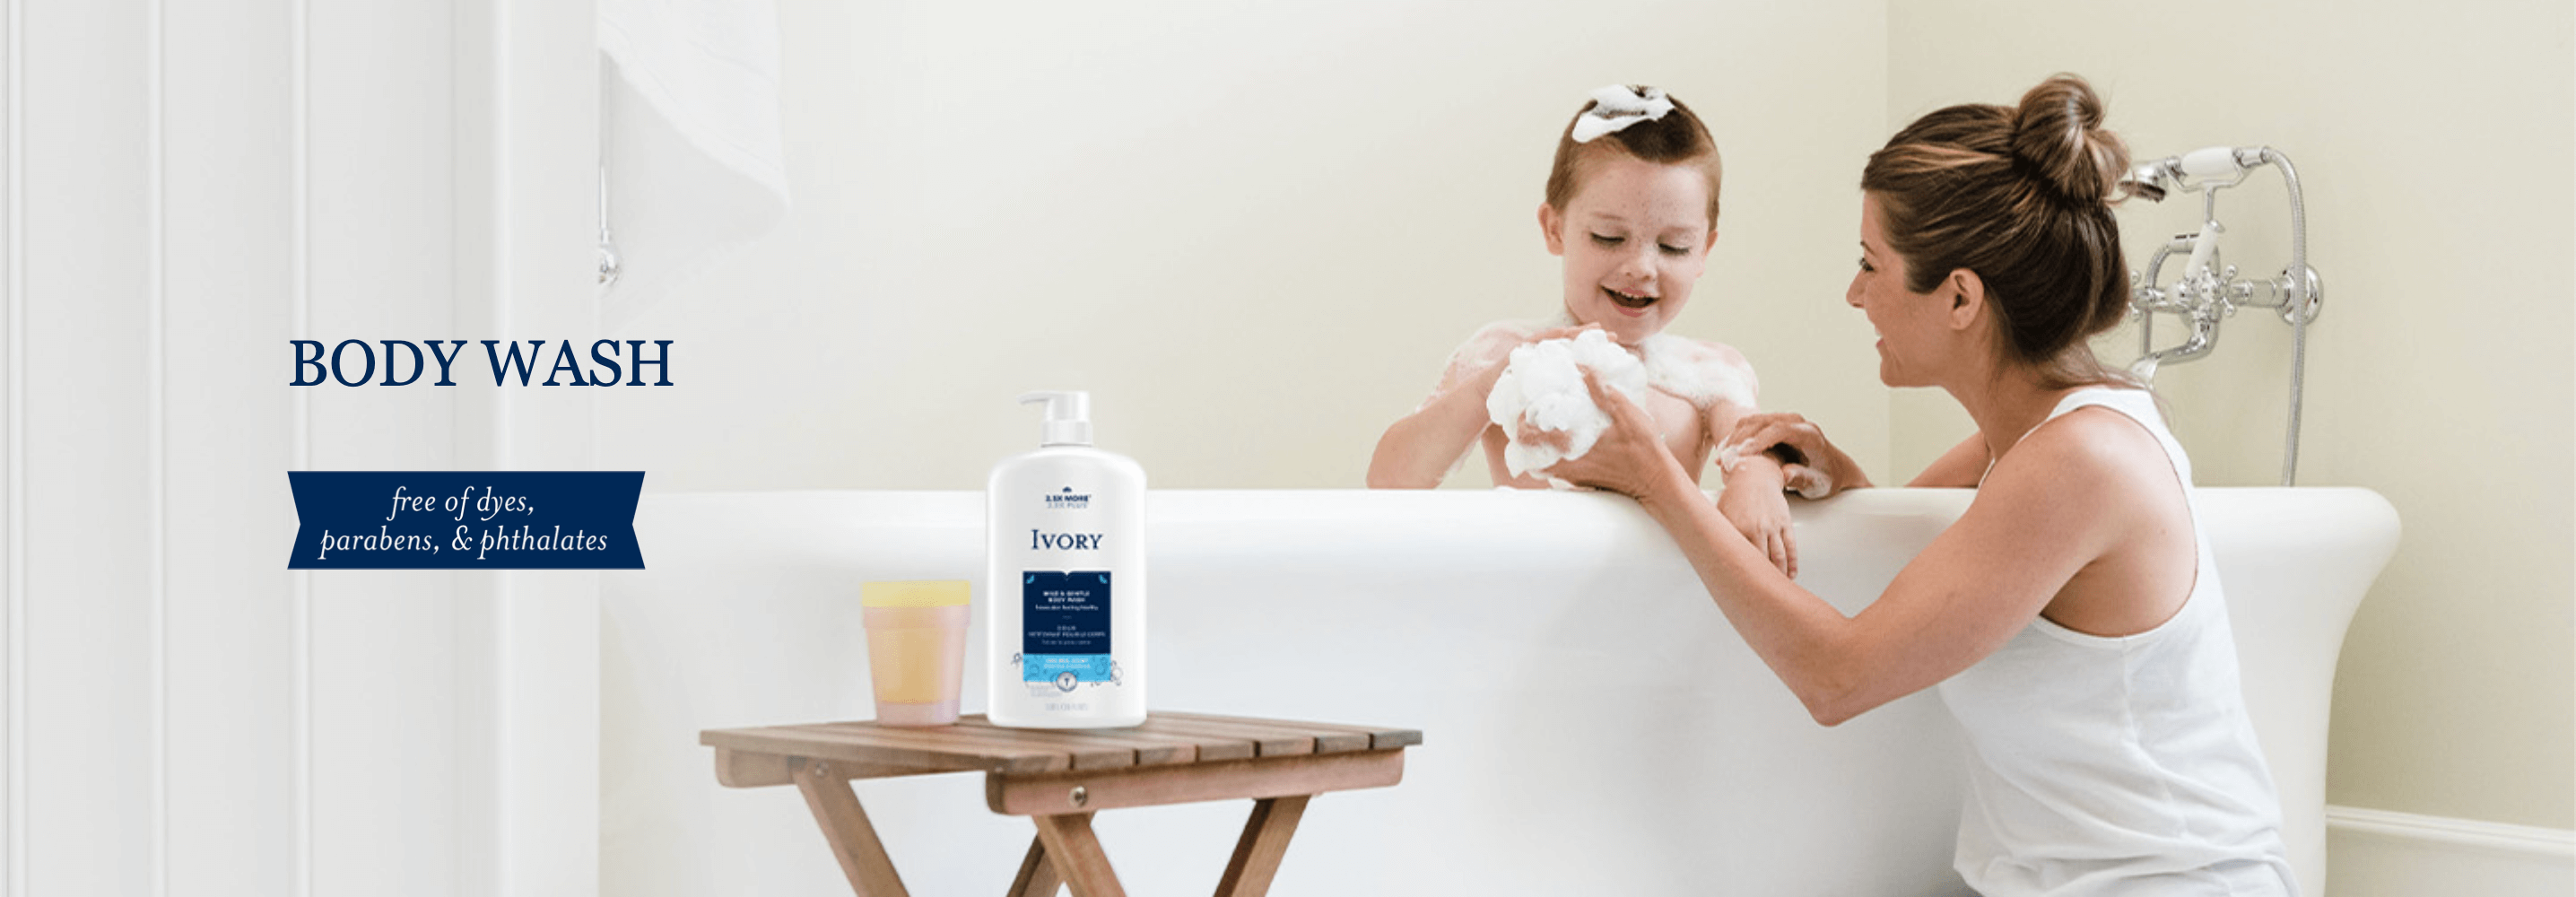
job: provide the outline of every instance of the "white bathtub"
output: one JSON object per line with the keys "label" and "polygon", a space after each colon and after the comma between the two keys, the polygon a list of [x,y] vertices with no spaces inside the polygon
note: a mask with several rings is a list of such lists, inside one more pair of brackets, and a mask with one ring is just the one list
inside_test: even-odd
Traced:
{"label": "white bathtub", "polygon": [[[1274,886],[1277,894],[1944,895],[1962,890],[1949,868],[1960,761],[1954,724],[1928,691],[1822,729],[1729,628],[1667,537],[1631,501],[1606,495],[1526,492],[1157,491],[1150,506],[1151,704],[1156,708],[1391,725],[1423,730],[1398,787],[1322,796],[1309,809]],[[946,578],[981,579],[981,492],[790,492],[647,496],[636,519],[649,571],[604,574],[602,894],[846,893],[846,884],[794,788],[726,789],[716,784],[699,729],[864,718],[872,714],[856,589],[860,580]],[[2324,767],[2330,687],[2346,624],[2398,538],[2394,509],[2366,489],[2206,489],[2202,494],[2240,645],[2248,701],[2284,798],[2291,855],[2310,894],[2322,893]],[[988,813],[977,774],[859,782],[859,792],[913,893],[1002,893],[1034,831],[1025,820]],[[1803,582],[1847,612],[1863,607],[1970,500],[1968,491],[1877,489],[1797,508]],[[1217,882],[1249,802],[1106,812],[1097,828],[1131,894],[1202,894]],[[980,630],[970,636],[965,709],[979,712],[987,665]]]}

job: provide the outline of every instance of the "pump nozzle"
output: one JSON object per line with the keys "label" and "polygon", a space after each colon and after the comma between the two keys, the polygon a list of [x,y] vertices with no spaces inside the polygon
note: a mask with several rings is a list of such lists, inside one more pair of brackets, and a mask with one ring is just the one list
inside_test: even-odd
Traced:
{"label": "pump nozzle", "polygon": [[1076,446],[1092,446],[1091,426],[1089,420],[1088,393],[1084,391],[1036,391],[1023,394],[1016,400],[1022,404],[1046,402],[1042,425],[1041,446],[1071,445]]}

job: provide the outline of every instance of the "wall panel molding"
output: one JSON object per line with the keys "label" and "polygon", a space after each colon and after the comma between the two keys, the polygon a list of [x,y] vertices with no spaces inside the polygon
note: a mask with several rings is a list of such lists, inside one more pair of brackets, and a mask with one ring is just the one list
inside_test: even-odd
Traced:
{"label": "wall panel molding", "polygon": [[2328,806],[2327,819],[2330,830],[2386,837],[2535,859],[2557,859],[2576,863],[2576,831],[2451,818],[2355,807]]}
{"label": "wall panel molding", "polygon": [[[313,572],[293,571],[289,595],[290,807],[294,897],[313,897],[315,872],[312,604]],[[311,339],[311,211],[310,0],[290,0],[290,327],[294,339]],[[290,471],[312,471],[312,410],[309,392],[294,388],[291,393]]]}
{"label": "wall panel molding", "polygon": [[[467,201],[455,158],[464,121],[501,116],[490,104],[458,105],[459,11],[487,0],[347,7],[293,0],[156,0],[50,5],[7,0],[5,315],[5,538],[5,661],[0,890],[10,897],[67,893],[138,897],[366,893],[579,893],[556,867],[595,876],[595,859],[555,852],[557,823],[579,818],[573,847],[595,838],[595,803],[566,808],[556,798],[596,790],[543,760],[587,766],[595,743],[554,736],[596,708],[593,690],[569,713],[548,656],[597,672],[582,644],[558,651],[565,627],[531,630],[520,605],[498,604],[495,625],[471,634],[458,627],[456,574],[379,570],[317,575],[281,569],[295,514],[283,474],[293,469],[459,469],[455,391],[289,387],[281,375],[286,341],[490,336],[541,323],[497,316],[458,334],[459,236],[495,233],[492,196]],[[515,756],[514,776],[475,783],[518,816],[462,814],[462,756]],[[522,48],[521,70],[544,71],[569,45],[588,75],[587,28]],[[484,881],[464,877],[470,841],[525,851]],[[580,150],[559,131],[532,127],[526,133]],[[506,876],[532,868],[549,874],[535,887]],[[579,615],[577,608],[546,607],[533,620]],[[589,11],[532,13],[560,25]]]}
{"label": "wall panel molding", "polygon": [[166,109],[167,77],[165,0],[147,0],[145,7],[147,220],[146,225],[147,284],[144,349],[145,361],[146,518],[149,724],[151,832],[147,858],[151,896],[167,897],[170,887],[171,846],[168,544],[167,383],[168,203]]}
{"label": "wall panel molding", "polygon": [[28,4],[19,23],[21,192],[22,366],[20,421],[29,434],[20,441],[23,597],[23,851],[18,859],[28,894],[141,895],[152,893],[156,818],[151,545],[151,387],[144,352],[150,343],[152,274],[152,19],[144,2],[99,4]]}
{"label": "wall panel molding", "polygon": [[153,892],[182,895],[289,895],[294,854],[290,577],[279,562],[294,522],[282,477],[290,455],[291,401],[277,356],[292,332],[287,304],[292,282],[290,17],[286,0],[159,0],[159,172],[160,240],[158,424],[162,553],[156,584],[164,622],[160,665],[164,844],[155,863]]}
{"label": "wall panel molding", "polygon": [[2427,894],[2475,894],[2484,897],[2561,897],[2576,890],[2576,831],[2486,822],[2344,806],[2329,806],[2326,811],[2329,848],[2328,891],[2336,897],[2412,897]]}
{"label": "wall panel molding", "polygon": [[[460,111],[456,133],[456,320],[461,328],[501,333],[596,333],[597,63],[594,10],[587,0],[534,5],[494,0],[457,0],[455,84]],[[519,571],[460,577],[457,593],[461,701],[471,708],[460,720],[464,793],[460,824],[478,833],[460,843],[460,881],[465,889],[499,895],[586,895],[598,893],[599,618],[596,574],[585,571]],[[456,464],[459,469],[578,470],[594,467],[591,392],[503,390],[463,394],[456,410]]]}
{"label": "wall panel molding", "polygon": [[26,895],[26,689],[24,486],[25,283],[24,270],[23,158],[24,64],[22,0],[7,0],[8,61],[7,262],[8,394],[6,645],[7,654],[6,893],[11,897]]}
{"label": "wall panel molding", "polygon": [[[318,342],[486,335],[453,330],[456,187],[452,134],[471,109],[458,103],[451,86],[458,41],[450,2],[363,4],[307,3],[301,8],[303,236],[304,328]],[[487,829],[461,811],[459,795],[475,710],[463,697],[474,666],[451,620],[460,574],[406,569],[312,572],[304,610],[304,643],[289,650],[304,660],[307,732],[310,894],[484,894],[460,877],[460,848]],[[324,386],[295,389],[304,394],[308,467],[317,470],[439,470],[457,467],[451,443],[456,394],[466,390]]]}

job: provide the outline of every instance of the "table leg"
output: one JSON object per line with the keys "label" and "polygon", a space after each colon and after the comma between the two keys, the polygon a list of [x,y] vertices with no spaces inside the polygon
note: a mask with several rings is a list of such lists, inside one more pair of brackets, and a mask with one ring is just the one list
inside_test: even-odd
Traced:
{"label": "table leg", "polygon": [[1216,891],[1216,897],[1262,897],[1269,887],[1310,796],[1296,795],[1257,800],[1241,838]]}
{"label": "table leg", "polygon": [[909,897],[848,780],[834,774],[826,761],[806,760],[794,763],[793,776],[857,897]]}
{"label": "table leg", "polygon": [[1009,891],[1009,897],[1055,897],[1063,883],[1045,849],[1044,836],[1034,838],[1023,864]]}
{"label": "table leg", "polygon": [[1074,897],[1124,897],[1124,892],[1113,871],[1091,826],[1092,812],[1032,816],[1038,829],[1039,839],[1053,868],[1070,888]]}

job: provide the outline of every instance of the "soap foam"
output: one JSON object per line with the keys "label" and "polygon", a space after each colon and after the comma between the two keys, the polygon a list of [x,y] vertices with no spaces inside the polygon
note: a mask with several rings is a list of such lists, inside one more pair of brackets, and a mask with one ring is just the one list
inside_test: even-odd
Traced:
{"label": "soap foam", "polygon": [[1645,339],[1640,346],[1649,380],[1653,386],[1681,397],[1704,411],[1718,402],[1730,402],[1748,410],[1756,407],[1756,385],[1750,380],[1749,371],[1732,363],[1716,348],[1697,341],[1668,334],[1656,334]]}
{"label": "soap foam", "polygon": [[[1590,368],[1608,388],[1616,389],[1642,406],[1650,383],[1645,366],[1601,331],[1591,329],[1572,339],[1552,339],[1513,348],[1506,368],[1487,398],[1489,417],[1510,439],[1503,455],[1507,470],[1516,477],[1587,453],[1611,424],[1607,413],[1593,403],[1581,371]],[[1522,442],[1518,437],[1524,422],[1536,430],[1566,433],[1567,443],[1563,449],[1547,443]],[[1571,485],[1550,476],[1551,484],[1562,489]]]}

